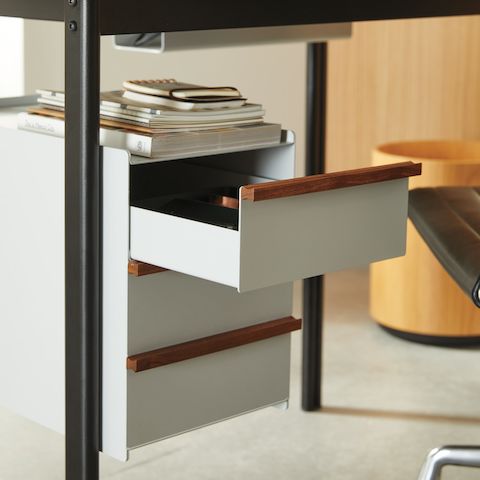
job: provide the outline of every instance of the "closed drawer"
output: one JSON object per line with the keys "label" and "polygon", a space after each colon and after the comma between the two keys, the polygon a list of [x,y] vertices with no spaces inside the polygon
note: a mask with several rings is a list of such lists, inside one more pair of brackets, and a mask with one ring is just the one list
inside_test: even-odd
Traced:
{"label": "closed drawer", "polygon": [[[189,177],[197,178],[197,188],[225,185],[239,188],[238,228],[234,229],[162,212],[157,206],[162,198],[146,198],[134,201],[131,208],[130,245],[132,258],[234,287],[242,292],[351,267],[405,254],[405,244],[408,196],[408,176],[420,174],[420,166],[407,161],[401,164],[293,179],[271,180],[277,178],[276,161],[282,166],[294,152],[277,148],[278,159],[269,152],[268,161],[251,164],[252,171],[239,173],[236,162],[229,162],[229,155],[223,156],[222,170],[195,164],[178,165],[178,177],[185,180],[184,192],[194,188]],[[180,181],[176,192],[182,193]],[[165,190],[160,184],[159,191]]]}
{"label": "closed drawer", "polygon": [[127,398],[128,410],[127,433],[127,447],[132,448],[264,407],[287,401],[289,396],[290,335],[283,335],[266,340],[183,361],[136,373],[129,371],[127,381]]}
{"label": "closed drawer", "polygon": [[157,274],[138,277],[128,276],[128,356],[217,334],[227,331],[235,330],[291,315],[293,299],[293,285],[288,283],[241,294],[234,289],[173,271],[167,271]]}
{"label": "closed drawer", "polygon": [[129,279],[128,348],[127,375],[127,448],[133,448],[260,408],[288,401],[289,392],[290,350],[290,331],[299,328],[299,323],[290,317],[292,309],[292,284],[285,284],[242,294],[231,288],[171,271]]}

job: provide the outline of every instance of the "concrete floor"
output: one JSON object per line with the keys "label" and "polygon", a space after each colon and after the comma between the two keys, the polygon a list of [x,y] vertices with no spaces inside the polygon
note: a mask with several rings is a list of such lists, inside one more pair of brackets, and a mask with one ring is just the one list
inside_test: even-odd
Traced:
{"label": "concrete floor", "polygon": [[[299,409],[300,335],[294,337],[290,410],[284,412],[270,408],[215,425],[132,452],[130,462],[123,464],[104,457],[101,461],[102,479],[121,480],[245,480],[415,480],[424,456],[430,448],[444,443],[480,444],[480,349],[446,349],[416,345],[391,337],[374,324],[368,314],[368,277],[366,269],[328,275],[326,308],[324,390],[325,409],[320,413],[304,413]],[[0,480],[63,480],[63,437],[0,409]],[[480,479],[480,470],[447,468],[443,480]]]}

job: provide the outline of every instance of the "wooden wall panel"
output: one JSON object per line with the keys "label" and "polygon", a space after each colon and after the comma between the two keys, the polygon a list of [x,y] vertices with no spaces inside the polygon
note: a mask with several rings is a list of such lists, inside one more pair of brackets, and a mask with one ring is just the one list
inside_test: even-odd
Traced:
{"label": "wooden wall panel", "polygon": [[377,144],[394,140],[440,138],[480,138],[480,16],[451,18],[371,22],[354,24],[353,39],[331,42],[329,49],[329,100],[328,112],[329,118],[327,156],[328,169],[332,171],[369,165],[372,148]]}

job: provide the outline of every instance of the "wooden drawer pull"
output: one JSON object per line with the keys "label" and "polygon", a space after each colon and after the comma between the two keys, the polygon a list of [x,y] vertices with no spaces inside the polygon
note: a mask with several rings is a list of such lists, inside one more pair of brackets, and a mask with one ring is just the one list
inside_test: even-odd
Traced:
{"label": "wooden drawer pull", "polygon": [[130,259],[128,263],[128,272],[129,274],[137,277],[147,275],[153,274],[169,270],[167,269],[135,260]]}
{"label": "wooden drawer pull", "polygon": [[391,165],[385,165],[338,172],[323,174],[291,179],[248,185],[241,188],[241,196],[242,200],[259,201],[287,197],[367,184],[374,183],[420,175],[422,166],[420,163],[406,162],[402,162]]}
{"label": "wooden drawer pull", "polygon": [[127,358],[127,368],[135,372],[139,372],[158,367],[213,353],[267,339],[276,336],[286,334],[301,328],[301,320],[289,317],[279,319],[199,339],[131,356]]}

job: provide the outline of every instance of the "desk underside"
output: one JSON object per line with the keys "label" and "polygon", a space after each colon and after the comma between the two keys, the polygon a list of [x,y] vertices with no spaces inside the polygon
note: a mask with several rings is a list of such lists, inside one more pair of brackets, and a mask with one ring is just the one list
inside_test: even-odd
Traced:
{"label": "desk underside", "polygon": [[[211,0],[207,2],[196,0],[185,0],[178,2],[166,2],[159,0],[97,0],[100,8],[100,32],[105,35],[111,34],[166,31],[204,30],[226,28],[345,22],[388,19],[480,14],[480,3],[476,0],[392,0],[388,2],[381,0],[347,0],[325,1],[317,0],[315,7],[312,0],[297,0],[294,4],[269,0],[264,0],[260,3],[256,0],[244,0],[240,2],[226,2],[222,0]],[[11,16],[35,19],[63,21],[65,0],[2,0],[0,4],[0,16]]]}

